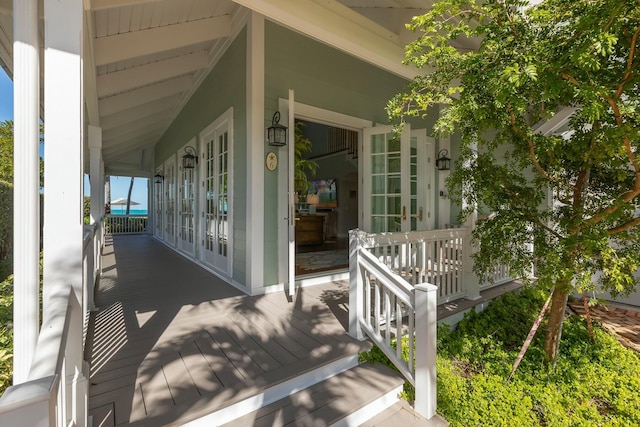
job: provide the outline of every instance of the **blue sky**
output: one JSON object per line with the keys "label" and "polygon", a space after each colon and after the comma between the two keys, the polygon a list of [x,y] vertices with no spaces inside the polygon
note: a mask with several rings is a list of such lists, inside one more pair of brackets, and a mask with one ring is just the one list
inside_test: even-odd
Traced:
{"label": "blue sky", "polygon": [[[13,85],[11,81],[2,68],[0,68],[0,121],[13,120]],[[139,178],[135,179],[132,194],[132,200],[141,204],[138,206],[132,207],[132,209],[147,209],[147,179]],[[130,177],[111,177],[111,190],[112,200],[122,197],[126,197],[130,181]],[[89,194],[89,182],[85,175],[85,194]]]}

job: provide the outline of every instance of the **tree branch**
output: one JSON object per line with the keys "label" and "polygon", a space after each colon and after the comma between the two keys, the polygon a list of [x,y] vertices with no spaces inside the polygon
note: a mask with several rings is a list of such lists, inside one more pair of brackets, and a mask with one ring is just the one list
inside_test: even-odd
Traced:
{"label": "tree branch", "polygon": [[626,223],[616,227],[610,228],[612,229],[607,230],[609,235],[614,235],[628,230],[638,225],[640,225],[640,217],[636,217]]}
{"label": "tree branch", "polygon": [[514,113],[509,103],[507,107],[509,113],[511,126],[513,131],[518,135],[525,139],[528,145],[529,149],[529,156],[534,165],[536,169],[542,176],[548,180],[553,182],[557,182],[555,178],[551,177],[544,169],[540,164],[535,154],[535,145],[532,139],[527,136],[520,131],[517,126],[517,121]]}
{"label": "tree branch", "polygon": [[629,77],[631,73],[632,65],[636,50],[636,44],[638,40],[640,33],[640,27],[637,27],[632,37],[630,45],[630,51],[629,56],[627,59],[627,64],[624,76],[620,84],[616,93],[616,98],[620,98],[624,90],[624,86]]}

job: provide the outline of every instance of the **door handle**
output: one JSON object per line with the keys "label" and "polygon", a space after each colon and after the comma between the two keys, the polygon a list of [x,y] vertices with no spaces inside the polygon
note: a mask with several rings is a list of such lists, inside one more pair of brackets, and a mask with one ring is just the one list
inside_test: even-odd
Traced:
{"label": "door handle", "polygon": [[419,221],[423,221],[423,208],[421,207],[420,206],[418,215]]}
{"label": "door handle", "polygon": [[407,217],[406,212],[406,206],[403,206],[402,211],[402,220],[405,221],[406,221]]}

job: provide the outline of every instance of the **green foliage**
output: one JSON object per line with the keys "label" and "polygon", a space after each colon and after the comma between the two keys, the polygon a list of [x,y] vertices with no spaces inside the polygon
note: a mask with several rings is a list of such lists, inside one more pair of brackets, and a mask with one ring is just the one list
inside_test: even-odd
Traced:
{"label": "green foliage", "polygon": [[13,315],[13,275],[0,282],[0,396],[4,390],[12,384],[13,364],[13,330],[8,327],[12,322]]}
{"label": "green foliage", "polygon": [[[640,402],[637,397],[640,386],[640,359],[636,353],[621,346],[615,338],[599,327],[595,327],[595,343],[589,343],[586,322],[577,316],[570,317],[565,323],[560,351],[563,355],[558,361],[555,371],[540,368],[544,355],[542,339],[537,335],[512,380],[508,381],[509,373],[523,342],[547,295],[547,291],[531,287],[518,292],[505,295],[494,301],[481,313],[470,312],[452,333],[447,326],[438,329],[437,385],[438,399],[438,412],[454,426],[513,426],[618,425],[623,426],[640,425]],[[375,349],[360,359],[391,364],[379,349]]]}
{"label": "green foliage", "polygon": [[315,174],[318,165],[315,161],[306,159],[304,157],[312,148],[312,142],[303,135],[304,122],[298,121],[295,124],[295,140],[294,163],[294,188],[296,192],[306,195],[311,184],[310,183],[307,173]]}
{"label": "green foliage", "polygon": [[0,179],[0,260],[4,259],[11,254],[13,247],[13,187],[12,183]]}
{"label": "green foliage", "polygon": [[84,196],[83,199],[83,218],[84,224],[90,224],[91,212],[90,196]]}
{"label": "green foliage", "polygon": [[[640,78],[637,49],[640,32],[640,7],[636,0],[545,0],[531,8],[525,1],[441,0],[425,15],[414,18],[409,28],[418,33],[418,40],[406,47],[406,62],[431,71],[414,79],[405,93],[397,95],[388,105],[390,118],[401,121],[406,116],[424,116],[437,103],[449,106],[434,126],[437,133],[458,132],[461,138],[460,155],[447,183],[451,200],[463,207],[461,222],[477,206],[488,215],[473,233],[480,250],[474,258],[474,269],[479,276],[489,275],[500,264],[510,265],[512,275],[524,277],[534,264],[540,284],[555,286],[559,294],[568,294],[572,288],[591,290],[598,276],[599,286],[616,294],[630,293],[639,281],[632,274],[640,265],[640,137]],[[565,109],[575,109],[563,135],[537,133],[536,128]],[[477,41],[478,49],[464,50],[454,48],[457,42],[465,43]],[[554,318],[553,329],[557,334],[561,322]]]}

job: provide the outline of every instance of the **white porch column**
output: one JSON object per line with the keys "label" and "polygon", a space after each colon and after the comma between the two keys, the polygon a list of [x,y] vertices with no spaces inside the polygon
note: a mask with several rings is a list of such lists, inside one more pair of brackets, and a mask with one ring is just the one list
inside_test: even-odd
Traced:
{"label": "white porch column", "polygon": [[[101,271],[101,258],[100,254],[102,238],[102,218],[105,212],[104,205],[104,168],[102,156],[102,128],[88,124],[88,144],[90,152],[90,206],[91,224],[97,223],[94,240],[95,238],[98,243],[93,245],[94,251],[94,267],[99,275]],[[89,309],[95,308],[93,289],[87,289],[89,297]],[[92,283],[87,284],[92,286]]]}
{"label": "white porch column", "polygon": [[14,43],[13,47],[14,63],[14,206],[13,239],[14,283],[14,384],[19,384],[26,381],[36,345],[39,328],[39,250],[40,246],[39,155],[39,85],[38,0],[13,0],[13,13]]}
{"label": "white porch column", "polygon": [[264,54],[265,25],[263,16],[252,11],[248,19],[247,53],[247,151],[246,238],[246,284],[251,293],[264,285],[264,146],[265,142],[264,95]]}
{"label": "white porch column", "polygon": [[102,130],[99,126],[88,125],[88,144],[90,151],[90,191],[91,207],[90,211],[91,217],[91,223],[99,222],[104,214],[104,205],[102,201],[101,193],[104,194],[104,188],[100,188],[100,182],[105,180],[101,175],[102,149]]}
{"label": "white porch column", "polygon": [[[72,286],[81,308],[80,313],[86,313],[86,307],[82,307],[83,283],[83,150],[82,48],[83,0],[45,1],[45,140],[44,241],[44,285],[43,298],[45,316],[48,303],[64,294],[68,286]],[[82,342],[82,336],[69,336],[74,344]]]}

